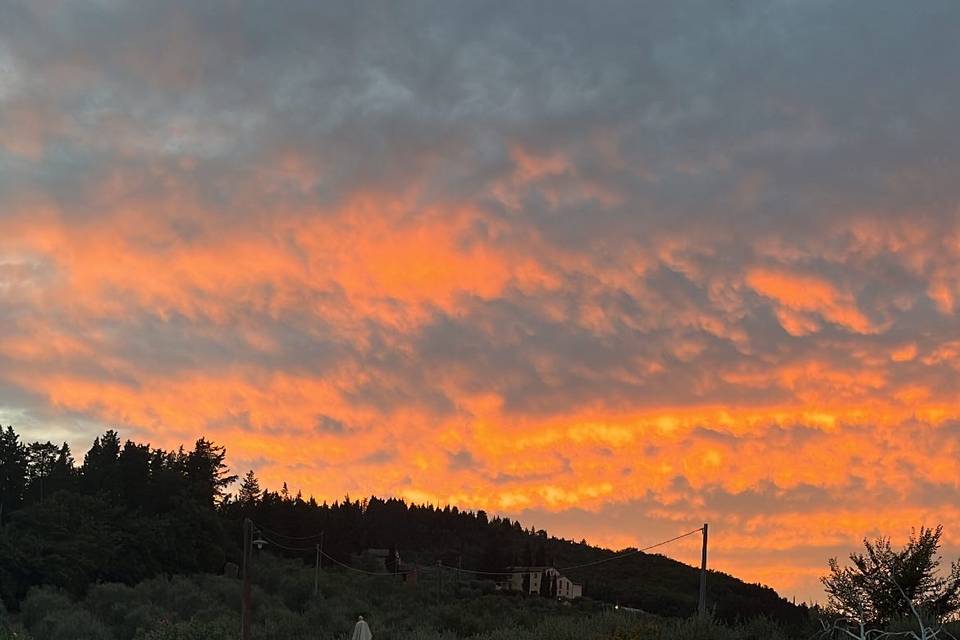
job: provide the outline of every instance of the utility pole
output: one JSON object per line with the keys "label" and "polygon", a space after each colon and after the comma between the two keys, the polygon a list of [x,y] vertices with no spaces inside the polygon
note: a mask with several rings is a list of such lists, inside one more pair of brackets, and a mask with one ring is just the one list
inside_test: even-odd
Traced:
{"label": "utility pole", "polygon": [[325,535],[325,531],[321,531],[320,541],[319,548],[319,553],[320,559],[318,562],[318,566],[322,569],[322,564],[323,550]]}
{"label": "utility pole", "polygon": [[462,567],[462,555],[458,556],[458,568],[456,576],[457,588],[459,589]]}
{"label": "utility pole", "polygon": [[242,592],[241,633],[241,640],[250,640],[251,624],[251,581],[250,574],[251,570],[250,563],[252,532],[253,524],[250,518],[245,518],[243,526],[242,568],[243,578]]}
{"label": "utility pole", "polygon": [[699,594],[698,613],[701,618],[706,617],[706,584],[707,562],[708,523],[704,523],[702,530],[702,552],[700,578],[700,587]]}
{"label": "utility pole", "polygon": [[442,564],[441,560],[437,560],[437,575],[438,579],[437,584],[437,603],[439,606],[441,596],[442,586]]}
{"label": "utility pole", "polygon": [[319,593],[319,583],[320,561],[320,544],[316,544],[316,554],[315,575],[314,592],[314,596],[317,596]]}

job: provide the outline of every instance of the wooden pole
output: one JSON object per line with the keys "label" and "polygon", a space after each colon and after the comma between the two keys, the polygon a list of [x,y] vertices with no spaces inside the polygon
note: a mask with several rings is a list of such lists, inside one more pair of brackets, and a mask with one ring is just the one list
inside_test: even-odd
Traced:
{"label": "wooden pole", "polygon": [[707,563],[708,523],[704,523],[702,530],[702,552],[700,578],[699,600],[698,607],[698,613],[700,617],[706,617],[706,583]]}
{"label": "wooden pole", "polygon": [[437,562],[437,603],[439,604],[440,602],[442,586],[442,563],[439,559]]}
{"label": "wooden pole", "polygon": [[315,575],[314,592],[314,596],[317,596],[319,593],[319,583],[320,561],[320,544],[316,544],[316,554]]}
{"label": "wooden pole", "polygon": [[252,538],[252,522],[249,518],[245,518],[243,526],[243,550],[242,554],[243,572],[242,601],[242,617],[241,640],[250,640],[251,626],[251,583],[250,550]]}

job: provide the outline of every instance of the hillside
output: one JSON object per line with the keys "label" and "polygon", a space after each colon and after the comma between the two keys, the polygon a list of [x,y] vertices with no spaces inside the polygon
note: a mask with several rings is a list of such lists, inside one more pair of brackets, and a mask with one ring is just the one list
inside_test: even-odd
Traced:
{"label": "hillside", "polygon": [[[328,564],[363,571],[365,549],[388,549],[398,552],[403,563],[434,567],[437,562],[495,574],[515,565],[550,565],[560,567],[606,559],[614,552],[552,537],[545,531],[526,530],[520,522],[456,508],[408,504],[396,499],[344,499],[328,505],[280,491],[261,490],[252,472],[245,478],[236,497],[225,493],[234,480],[224,465],[225,450],[201,438],[190,451],[167,452],[129,441],[121,445],[118,435],[110,430],[95,441],[79,466],[66,445],[21,442],[11,427],[0,433],[0,478],[3,500],[0,527],[0,594],[7,610],[17,611],[32,587],[55,586],[74,598],[83,598],[93,584],[111,582],[134,585],[158,575],[223,574],[227,562],[239,563],[242,520],[249,517],[275,541],[270,551],[312,563],[321,530]],[[661,556],[640,553],[614,561],[570,571],[569,577],[584,584],[586,599],[630,606],[664,616],[687,616],[696,610],[698,570]],[[804,619],[805,611],[784,601],[771,589],[745,583],[731,576],[711,571],[708,581],[708,604],[721,620],[747,619],[761,615],[792,625]]]}
{"label": "hillside", "polygon": [[[431,505],[409,505],[401,500],[372,497],[361,501],[347,498],[328,506],[268,492],[253,501],[228,503],[222,510],[237,531],[242,517],[249,517],[276,536],[280,544],[311,545],[319,542],[319,537],[310,535],[324,530],[324,550],[335,559],[349,565],[363,549],[380,548],[398,552],[403,562],[432,567],[438,560],[448,567],[459,567],[495,573],[511,566],[542,565],[564,567],[600,561],[630,550],[613,551],[554,537],[542,530],[524,529],[522,523],[499,517],[489,518],[485,512],[461,511],[455,507],[438,508]],[[687,616],[696,613],[700,570],[658,554],[639,553],[600,564],[563,572],[584,587],[584,595],[592,599],[629,606],[664,616]],[[730,621],[764,615],[790,624],[804,619],[806,609],[790,604],[771,588],[750,584],[722,572],[708,572],[708,603],[719,618]],[[290,556],[312,557],[309,551],[286,553]]]}

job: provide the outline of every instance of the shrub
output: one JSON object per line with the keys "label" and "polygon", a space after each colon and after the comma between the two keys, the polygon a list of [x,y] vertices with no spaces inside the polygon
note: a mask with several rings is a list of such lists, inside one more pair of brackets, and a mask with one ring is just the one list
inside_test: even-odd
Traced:
{"label": "shrub", "polygon": [[131,640],[144,633],[164,623],[167,613],[162,609],[152,604],[139,604],[130,608],[125,614],[123,619],[118,625],[113,627],[114,632],[119,640]]}
{"label": "shrub", "polygon": [[737,640],[737,635],[735,631],[721,624],[709,617],[693,617],[675,623],[667,628],[661,637],[665,640]]}
{"label": "shrub", "polygon": [[82,604],[89,612],[109,627],[116,628],[121,626],[129,611],[139,604],[137,596],[131,588],[117,583],[95,584],[88,592]]}
{"label": "shrub", "polygon": [[27,628],[33,636],[47,640],[113,640],[113,636],[105,626],[88,612],[82,609],[72,607],[64,610],[50,610],[43,617]]}
{"label": "shrub", "polygon": [[261,619],[257,621],[252,635],[263,640],[313,640],[316,635],[309,627],[303,617],[283,607],[270,607],[264,613]]}
{"label": "shrub", "polygon": [[[912,632],[919,636],[921,635],[920,624],[915,616],[906,616],[892,620],[886,627],[886,631],[893,633],[903,633],[906,637],[906,632]],[[941,626],[940,622],[934,617],[922,611],[920,614],[923,625],[926,629],[930,629],[935,630]]]}
{"label": "shrub", "polygon": [[63,592],[51,587],[35,587],[29,591],[27,596],[21,605],[22,622],[29,629],[33,629],[39,626],[51,611],[64,610],[71,610],[74,606],[72,602]]}
{"label": "shrub", "polygon": [[238,627],[226,625],[222,622],[201,622],[192,620],[190,621],[162,625],[149,632],[138,636],[136,640],[234,640],[237,635]]}

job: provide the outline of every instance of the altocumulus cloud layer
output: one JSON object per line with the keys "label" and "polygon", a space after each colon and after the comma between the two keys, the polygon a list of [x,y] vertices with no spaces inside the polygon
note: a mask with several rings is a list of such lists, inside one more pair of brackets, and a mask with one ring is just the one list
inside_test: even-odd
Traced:
{"label": "altocumulus cloud layer", "polygon": [[31,437],[60,438],[84,447],[105,425],[164,447],[205,435],[230,446],[231,465],[325,498],[378,492],[507,513],[564,535],[616,546],[648,543],[711,521],[716,567],[811,598],[826,557],[852,549],[864,533],[906,534],[910,525],[945,523],[950,549],[960,548],[960,146],[956,130],[960,85],[952,81],[960,51],[956,2],[316,3],[73,2],[0,0],[0,417]]}

